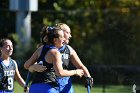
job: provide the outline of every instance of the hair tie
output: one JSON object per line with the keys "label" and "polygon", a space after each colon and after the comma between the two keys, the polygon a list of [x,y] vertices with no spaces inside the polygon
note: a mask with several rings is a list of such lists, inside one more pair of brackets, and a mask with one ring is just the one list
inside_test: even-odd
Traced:
{"label": "hair tie", "polygon": [[54,27],[50,27],[52,26],[48,27],[47,28],[48,31],[52,31],[56,28]]}

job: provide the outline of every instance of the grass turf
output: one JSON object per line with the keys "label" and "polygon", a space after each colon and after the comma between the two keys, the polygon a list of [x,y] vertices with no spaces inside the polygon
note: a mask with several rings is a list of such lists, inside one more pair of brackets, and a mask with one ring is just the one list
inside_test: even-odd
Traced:
{"label": "grass turf", "polygon": [[[101,85],[94,85],[93,89],[92,87],[91,89],[91,93],[132,93],[132,86],[128,86],[118,85],[110,85],[106,86],[105,90],[104,90],[103,89]],[[73,84],[74,89],[75,93],[87,93],[87,89],[84,87],[84,85]],[[18,84],[16,83],[18,82],[15,82],[15,86],[14,89],[15,87],[14,92],[17,93],[23,93],[23,88]],[[104,91],[105,91],[106,92],[102,92]]]}

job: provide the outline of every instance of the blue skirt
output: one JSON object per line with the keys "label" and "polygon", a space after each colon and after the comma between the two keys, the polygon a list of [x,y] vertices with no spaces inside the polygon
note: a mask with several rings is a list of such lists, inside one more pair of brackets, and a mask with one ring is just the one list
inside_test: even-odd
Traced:
{"label": "blue skirt", "polygon": [[74,90],[72,86],[71,78],[69,77],[57,77],[57,81],[59,85],[59,91],[58,89],[59,93],[74,93]]}
{"label": "blue skirt", "polygon": [[29,93],[59,93],[58,89],[56,88],[58,87],[53,87],[52,85],[45,83],[36,83],[34,84],[33,84],[30,86]]}

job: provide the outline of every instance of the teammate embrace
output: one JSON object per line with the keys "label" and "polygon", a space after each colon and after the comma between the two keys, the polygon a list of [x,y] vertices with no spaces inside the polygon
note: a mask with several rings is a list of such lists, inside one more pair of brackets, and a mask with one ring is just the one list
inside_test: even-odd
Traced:
{"label": "teammate embrace", "polygon": [[[93,79],[90,74],[88,70],[83,64],[79,58],[75,50],[69,45],[68,44],[71,37],[71,31],[68,25],[67,25],[63,23],[59,23],[55,25],[57,26],[50,27],[44,26],[41,32],[41,43],[42,43],[38,49],[34,52],[30,59],[29,59],[25,62],[24,67],[29,70],[29,71],[34,73],[35,77],[34,75],[33,81],[30,87],[29,93],[74,93],[74,91],[72,85],[70,76],[74,76],[75,75],[81,77],[84,75],[87,81],[91,83],[85,83],[88,84],[84,86],[88,87],[86,86],[88,85],[92,86],[93,82]],[[69,66],[70,62],[78,69],[70,70]],[[36,61],[38,64],[41,60],[43,63],[42,65],[36,64],[35,65]]]}

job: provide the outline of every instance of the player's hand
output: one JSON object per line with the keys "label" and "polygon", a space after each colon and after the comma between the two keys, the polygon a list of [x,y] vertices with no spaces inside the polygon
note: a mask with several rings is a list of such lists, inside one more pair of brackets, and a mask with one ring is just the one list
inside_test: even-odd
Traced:
{"label": "player's hand", "polygon": [[35,64],[35,71],[40,72],[42,72],[46,70],[47,69],[46,66],[41,65],[37,64]]}
{"label": "player's hand", "polygon": [[90,89],[93,85],[93,78],[91,77],[86,77],[85,84],[86,89],[89,85],[90,87]]}
{"label": "player's hand", "polygon": [[24,93],[28,92],[27,91],[27,87],[25,85],[24,89]]}
{"label": "player's hand", "polygon": [[34,71],[38,72],[42,72],[46,70],[47,69],[46,66],[41,65],[37,64],[35,64],[29,67],[29,69],[30,72],[36,72]]}
{"label": "player's hand", "polygon": [[84,75],[84,71],[81,69],[76,69],[75,71],[75,75],[81,77]]}
{"label": "player's hand", "polygon": [[25,86],[24,89],[24,93],[29,93],[29,88]]}

